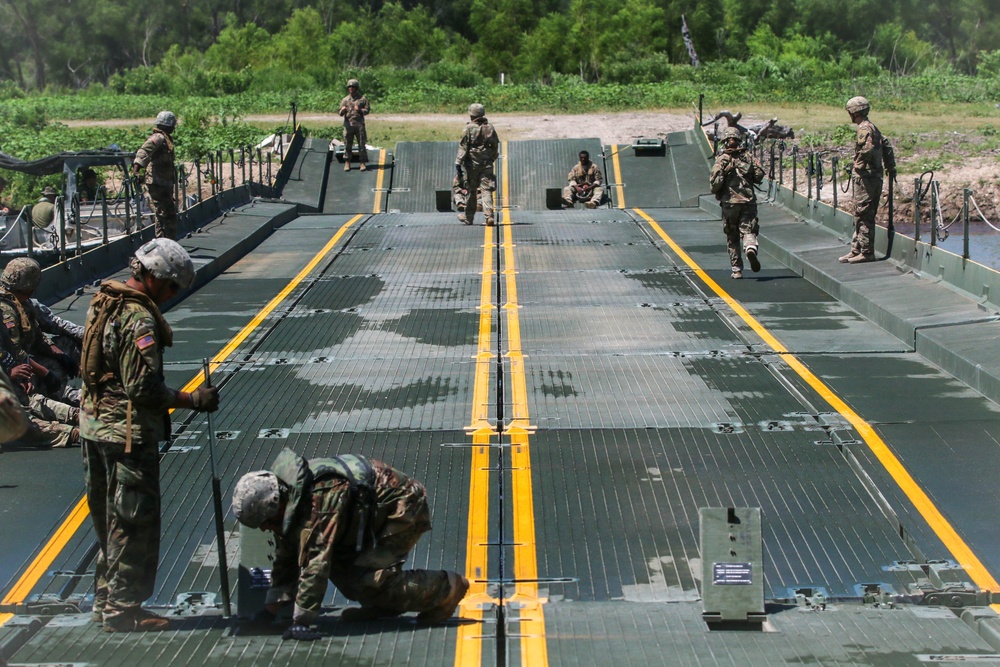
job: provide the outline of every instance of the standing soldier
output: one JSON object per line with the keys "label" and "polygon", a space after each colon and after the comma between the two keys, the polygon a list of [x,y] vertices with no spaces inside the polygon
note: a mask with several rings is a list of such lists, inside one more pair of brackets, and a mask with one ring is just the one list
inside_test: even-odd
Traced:
{"label": "standing soldier", "polygon": [[96,589],[93,612],[95,621],[102,622],[106,632],[154,631],[166,629],[168,620],[140,607],[153,593],[159,554],[160,528],[159,443],[169,438],[169,408],[183,408],[211,412],[218,408],[218,388],[201,386],[190,394],[169,388],[163,378],[163,348],[172,345],[172,331],[158,307],[192,285],[194,278],[193,261],[176,241],[160,238],[141,246],[130,263],[132,275],[126,282],[105,281],[89,306],[86,321],[81,366],[83,382],[81,430],[88,503],[100,548],[95,569]]}
{"label": "standing soldier", "polygon": [[568,184],[563,190],[562,197],[565,208],[573,208],[576,201],[582,201],[586,208],[592,209],[599,205],[603,197],[602,176],[599,168],[590,159],[589,151],[584,150],[579,153],[579,163],[572,168],[568,175]]}
{"label": "standing soldier", "polygon": [[461,137],[456,159],[456,164],[469,191],[469,200],[464,211],[458,212],[458,220],[467,225],[473,224],[478,202],[486,217],[486,226],[494,225],[494,210],[492,194],[496,189],[496,179],[494,171],[494,163],[499,153],[499,139],[494,128],[485,117],[485,110],[482,104],[474,103],[469,106],[470,121],[466,126]]}
{"label": "standing soldier", "polygon": [[370,112],[369,100],[359,92],[359,80],[351,79],[347,83],[348,95],[343,98],[340,105],[339,115],[344,117],[344,138],[345,148],[344,171],[350,171],[353,144],[357,140],[360,164],[359,171],[366,171],[368,158],[366,143],[367,141],[365,122],[365,118]]}
{"label": "standing soldier", "polygon": [[285,633],[285,638],[310,640],[320,637],[308,627],[318,618],[329,581],[348,598],[360,602],[360,608],[347,608],[340,614],[343,621],[362,621],[397,616],[410,611],[418,612],[417,621],[428,626],[448,621],[469,588],[469,580],[455,572],[443,570],[402,570],[402,565],[422,535],[432,528],[424,485],[380,461],[350,454],[307,461],[289,449],[284,449],[268,470],[247,473],[238,481],[233,493],[233,509],[239,522],[247,527],[273,531],[277,537],[270,589],[266,596],[266,611],[273,617],[282,606],[293,605],[292,625]]}
{"label": "standing soldier", "polygon": [[874,234],[876,215],[883,185],[883,139],[881,133],[868,118],[870,104],[866,98],[858,96],[848,100],[845,107],[857,129],[854,151],[853,171],[854,205],[854,230],[850,252],[839,258],[840,262],[854,264],[875,261]]}
{"label": "standing soldier", "polygon": [[176,183],[174,143],[171,136],[176,127],[177,121],[175,114],[169,111],[161,111],[156,118],[153,132],[137,152],[133,164],[134,175],[138,178],[144,168],[146,171],[144,181],[146,186],[155,223],[155,237],[160,238],[176,239],[178,213],[174,193]]}
{"label": "standing soldier", "polygon": [[765,174],[763,169],[746,150],[741,147],[742,138],[739,128],[729,126],[722,132],[723,150],[718,156],[710,175],[710,190],[721,203],[722,215],[732,270],[730,278],[741,279],[743,267],[741,244],[753,271],[758,272],[761,267],[758,256],[757,235],[759,231],[755,186],[763,181]]}

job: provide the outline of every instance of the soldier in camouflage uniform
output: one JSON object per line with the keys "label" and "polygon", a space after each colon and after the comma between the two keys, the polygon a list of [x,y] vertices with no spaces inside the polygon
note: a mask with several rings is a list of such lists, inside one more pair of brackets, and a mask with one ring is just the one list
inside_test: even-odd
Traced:
{"label": "soldier in camouflage uniform", "polygon": [[366,97],[359,92],[360,83],[355,79],[350,79],[347,84],[348,95],[343,98],[340,105],[339,113],[344,119],[344,142],[345,146],[344,161],[344,170],[349,172],[354,141],[358,144],[360,171],[366,171],[368,158],[366,143],[367,141],[365,122],[365,118],[370,112],[370,104]]}
{"label": "soldier in camouflage uniform", "polygon": [[468,580],[456,572],[401,569],[409,553],[431,525],[426,493],[423,485],[384,463],[354,455],[308,460],[285,448],[269,470],[245,474],[234,489],[233,508],[238,520],[245,526],[273,531],[277,537],[271,587],[266,596],[267,612],[274,616],[282,605],[293,605],[292,627],[285,633],[285,638],[314,639],[319,636],[308,628],[319,616],[329,580],[348,598],[360,602],[361,607],[344,609],[341,620],[357,621],[396,616],[409,611],[418,612],[417,621],[423,624],[439,624],[450,618],[468,590]]}
{"label": "soldier in camouflage uniform", "polygon": [[139,178],[145,168],[144,180],[154,218],[156,238],[177,238],[178,209],[174,196],[176,181],[174,144],[171,136],[176,127],[177,121],[176,117],[171,111],[161,111],[156,118],[153,132],[137,152],[133,164],[134,175]]}
{"label": "soldier in camouflage uniform", "polygon": [[749,152],[741,147],[742,137],[737,127],[728,127],[722,133],[723,147],[710,174],[710,187],[712,192],[721,203],[722,215],[731,265],[731,279],[742,279],[743,263],[741,245],[754,272],[760,271],[757,236],[759,230],[755,186],[763,181],[765,172]]}
{"label": "soldier in camouflage uniform", "polygon": [[852,185],[854,189],[854,232],[849,253],[839,258],[840,262],[854,264],[875,261],[874,242],[874,235],[876,216],[883,185],[883,141],[881,133],[868,118],[870,107],[868,100],[862,96],[849,99],[845,107],[857,128],[854,152]]}
{"label": "soldier in camouflage uniform", "polygon": [[591,162],[589,152],[584,150],[579,153],[579,163],[572,168],[567,177],[568,185],[563,189],[562,196],[564,208],[573,208],[575,202],[579,201],[583,202],[586,208],[592,209],[601,203],[603,196],[602,177],[601,172],[595,163]]}
{"label": "soldier in camouflage uniform", "polygon": [[23,436],[28,431],[29,425],[28,418],[20,402],[10,378],[4,373],[0,372],[0,445],[13,441]]}
{"label": "soldier in camouflage uniform", "polygon": [[[458,212],[458,219],[467,226],[473,223],[478,203],[486,218],[486,226],[493,226],[495,221],[493,199],[493,193],[496,189],[496,177],[494,171],[494,163],[499,153],[499,138],[494,128],[486,119],[484,105],[475,103],[469,106],[470,122],[466,125],[461,138],[455,164],[460,168],[470,195],[466,210]],[[477,195],[472,194],[477,191]]]}
{"label": "soldier in camouflage uniform", "polygon": [[54,225],[56,217],[55,201],[58,196],[58,192],[52,186],[46,186],[42,192],[42,197],[32,206],[31,213],[32,223],[34,227],[54,233],[58,233],[58,229]]}
{"label": "soldier in camouflage uniform", "polygon": [[19,400],[28,410],[34,425],[29,434],[30,440],[55,447],[65,447],[79,442],[79,432],[75,428],[79,422],[79,391],[68,386],[67,379],[76,376],[77,366],[71,357],[55,345],[44,334],[35,300],[30,298],[38,286],[41,276],[41,268],[35,260],[28,258],[15,258],[8,263],[0,277],[0,316],[4,324],[0,340],[0,368],[11,377]]}
{"label": "soldier in camouflage uniform", "polygon": [[219,406],[218,388],[201,386],[190,394],[167,387],[163,374],[163,349],[172,345],[172,332],[158,307],[192,285],[194,277],[193,263],[185,250],[174,241],[160,238],[143,245],[131,261],[132,274],[127,282],[105,281],[94,297],[87,312],[81,367],[84,384],[81,425],[87,498],[100,549],[95,567],[94,620],[103,623],[106,632],[152,631],[165,629],[169,622],[139,606],[153,594],[159,553],[160,525],[159,443],[169,438],[170,408],[188,408],[198,411],[214,411]]}

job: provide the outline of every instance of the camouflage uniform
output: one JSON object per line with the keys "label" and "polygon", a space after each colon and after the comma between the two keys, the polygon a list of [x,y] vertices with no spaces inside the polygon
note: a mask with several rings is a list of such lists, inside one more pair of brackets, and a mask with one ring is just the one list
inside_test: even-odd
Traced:
{"label": "camouflage uniform", "polygon": [[[359,532],[359,515],[353,511],[353,493],[344,477],[318,472],[309,486],[305,469],[321,471],[330,459],[305,460],[286,448],[275,461],[272,472],[290,489],[288,505],[277,546],[272,575],[272,588],[267,592],[266,604],[295,603],[293,618],[295,623],[309,625],[318,617],[329,580],[347,597],[388,617],[410,611],[429,611],[439,607],[452,591],[448,571],[403,570],[402,565],[422,535],[431,528],[426,492],[421,484],[380,461],[369,460],[375,471],[376,506],[371,531]],[[357,549],[359,533],[368,536],[361,551]]]}
{"label": "camouflage uniform", "polygon": [[765,175],[764,171],[748,152],[740,148],[731,148],[727,147],[718,156],[710,175],[710,185],[712,191],[720,202],[730,261],[734,276],[741,274],[743,267],[741,244],[744,252],[756,254],[758,246],[757,235],[759,231],[757,212],[756,195],[754,185],[761,183]]}
{"label": "camouflage uniform", "polygon": [[55,204],[46,197],[42,197],[31,207],[31,217],[34,227],[40,229],[53,231],[52,226],[55,220]]}
{"label": "camouflage uniform", "polygon": [[496,177],[494,171],[494,163],[499,153],[499,138],[494,128],[484,116],[471,120],[466,126],[460,140],[456,161],[462,168],[470,195],[474,189],[478,189],[478,196],[470,197],[466,207],[465,216],[469,225],[473,222],[477,207],[477,199],[489,226],[494,224],[494,214],[493,193],[496,189]]}
{"label": "camouflage uniform", "polygon": [[[594,162],[590,162],[589,168],[584,168],[582,163],[577,163],[568,174],[568,185],[562,190],[562,198],[565,205],[571,209],[576,201],[591,202],[596,206],[600,204],[603,197],[602,176],[600,170]],[[590,192],[585,197],[581,197],[578,191],[573,186],[584,184],[591,186]]]}
{"label": "camouflage uniform", "polygon": [[349,94],[342,99],[340,106],[339,114],[344,117],[345,163],[351,162],[352,147],[356,140],[358,144],[359,162],[364,165],[368,162],[366,129],[365,124],[365,117],[370,111],[370,104],[365,96],[359,93],[355,95]]}
{"label": "camouflage uniform", "polygon": [[172,344],[172,332],[151,298],[118,281],[106,281],[88,309],[86,329],[92,327],[104,308],[113,309],[100,335],[89,341],[85,332],[85,345],[100,345],[100,375],[93,387],[85,376],[82,404],[81,430],[88,501],[100,548],[95,570],[96,590],[94,607],[106,620],[134,609],[153,594],[159,554],[160,530],[159,442],[169,437],[169,409],[178,395],[164,383],[162,350]]}
{"label": "camouflage uniform", "polygon": [[177,235],[178,211],[174,195],[176,181],[174,144],[169,134],[157,127],[137,152],[133,163],[146,168],[145,182],[155,223],[155,236],[176,239]]}
{"label": "camouflage uniform", "polygon": [[33,359],[46,367],[58,379],[58,386],[51,387],[45,392],[49,397],[58,401],[72,405],[79,405],[80,391],[67,386],[68,377],[74,370],[71,358],[57,360],[51,347],[52,343],[44,336],[36,308],[37,300],[29,299],[23,304],[19,302],[16,296],[5,288],[0,287],[0,313],[5,331],[3,342],[18,364],[28,363],[29,359]]}
{"label": "camouflage uniform", "polygon": [[28,419],[21,405],[13,384],[8,376],[0,371],[0,445],[18,439],[26,433],[29,427]]}
{"label": "camouflage uniform", "polygon": [[854,232],[852,240],[851,253],[855,255],[859,254],[869,257],[874,255],[874,233],[877,211],[883,186],[882,135],[872,122],[866,118],[858,124],[855,145],[853,168],[854,203]]}
{"label": "camouflage uniform", "polygon": [[456,211],[461,212],[465,212],[468,199],[468,189],[456,174],[452,184],[452,199],[453,205]]}

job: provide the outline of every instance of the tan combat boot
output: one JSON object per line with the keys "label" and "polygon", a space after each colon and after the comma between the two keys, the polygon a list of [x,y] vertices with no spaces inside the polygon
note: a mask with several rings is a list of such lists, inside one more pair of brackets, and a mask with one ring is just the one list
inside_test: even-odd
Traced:
{"label": "tan combat boot", "polygon": [[366,163],[362,162],[359,167],[359,171],[367,171],[368,168],[367,167]]}
{"label": "tan combat boot", "polygon": [[454,572],[447,572],[451,588],[449,593],[441,603],[433,609],[422,612],[417,616],[417,623],[424,625],[434,625],[442,623],[452,617],[458,605],[465,596],[469,587],[469,582],[467,578]]}
{"label": "tan combat boot", "polygon": [[163,631],[169,629],[170,623],[168,619],[140,607],[134,607],[110,616],[105,612],[103,619],[103,630],[109,633],[132,632],[144,632]]}

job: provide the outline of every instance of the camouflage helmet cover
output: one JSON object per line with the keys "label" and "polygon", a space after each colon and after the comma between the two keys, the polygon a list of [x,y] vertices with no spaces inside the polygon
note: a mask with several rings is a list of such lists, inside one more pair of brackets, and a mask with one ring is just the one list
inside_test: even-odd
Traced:
{"label": "camouflage helmet cover", "polygon": [[852,114],[867,114],[870,109],[870,103],[864,96],[856,96],[848,100],[845,107],[848,112]]}
{"label": "camouflage helmet cover", "polygon": [[30,293],[36,291],[41,279],[41,269],[39,263],[33,259],[24,257],[12,259],[6,266],[0,276],[0,283],[3,287],[12,292],[19,292]]}
{"label": "camouflage helmet cover", "polygon": [[347,81],[346,87],[351,88],[349,87],[353,87],[360,88],[360,84],[358,80],[353,78]]}
{"label": "camouflage helmet cover", "polygon": [[481,118],[485,116],[485,109],[483,105],[479,103],[474,103],[469,105],[468,112],[471,118]]}
{"label": "camouflage helmet cover", "polygon": [[42,195],[46,197],[50,196],[54,197],[58,196],[58,191],[54,187],[50,186],[45,186],[42,191]]}
{"label": "camouflage helmet cover", "polygon": [[170,111],[165,110],[158,113],[154,125],[172,128],[176,127],[177,119],[174,113]]}
{"label": "camouflage helmet cover", "polygon": [[252,528],[258,528],[270,519],[278,517],[280,506],[280,487],[278,479],[274,474],[268,471],[257,471],[246,474],[238,481],[233,493],[233,509],[238,521],[245,526]]}
{"label": "camouflage helmet cover", "polygon": [[729,126],[724,129],[721,134],[721,139],[724,141],[729,141],[727,140],[732,139],[741,140],[742,135],[739,129],[733,126]]}
{"label": "camouflage helmet cover", "polygon": [[187,289],[194,283],[194,269],[192,260],[186,250],[175,241],[165,238],[157,238],[145,244],[136,251],[135,256],[139,263],[153,276],[160,279],[173,281],[182,289]]}

